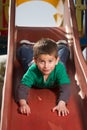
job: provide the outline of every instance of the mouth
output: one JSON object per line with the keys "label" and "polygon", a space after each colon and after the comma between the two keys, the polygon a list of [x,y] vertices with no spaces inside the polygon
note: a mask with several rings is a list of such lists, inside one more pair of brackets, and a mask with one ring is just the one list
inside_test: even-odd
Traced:
{"label": "mouth", "polygon": [[49,70],[43,70],[43,72],[48,73],[51,71]]}

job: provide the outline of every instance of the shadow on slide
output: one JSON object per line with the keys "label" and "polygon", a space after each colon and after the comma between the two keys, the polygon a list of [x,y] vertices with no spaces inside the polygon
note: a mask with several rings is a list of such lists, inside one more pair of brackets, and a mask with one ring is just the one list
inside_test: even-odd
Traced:
{"label": "shadow on slide", "polygon": [[[68,33],[64,26],[62,27],[29,27],[15,26],[15,0],[12,0],[10,6],[9,22],[8,35],[8,54],[6,67],[6,71],[4,84],[3,89],[2,105],[1,116],[1,130],[25,130],[23,129],[30,130],[82,130],[87,130],[87,97],[86,99],[87,93],[87,67],[82,55],[79,40],[75,15],[73,0],[70,0],[68,5],[67,3],[67,10],[68,12],[66,18],[71,19],[69,20],[73,22],[70,22],[68,26],[70,31]],[[68,42],[70,47],[71,57],[67,65],[67,70],[71,80],[71,90],[72,92],[70,100],[67,107],[69,108],[70,112],[69,116],[63,117],[58,117],[56,111],[55,113],[51,112],[51,107],[52,109],[55,105],[56,95],[56,90],[52,91],[47,89],[42,89],[40,90],[31,88],[29,96],[29,102],[32,110],[30,115],[28,116],[22,115],[18,113],[18,107],[14,100],[13,92],[19,83],[21,78],[23,74],[23,70],[16,58],[16,50],[19,46],[18,42],[21,40],[26,39],[30,41],[36,42],[38,40],[43,37],[48,37],[57,41],[62,39],[67,41]],[[76,74],[77,81],[75,81],[75,76]],[[76,82],[78,82],[79,86],[77,86]]]}

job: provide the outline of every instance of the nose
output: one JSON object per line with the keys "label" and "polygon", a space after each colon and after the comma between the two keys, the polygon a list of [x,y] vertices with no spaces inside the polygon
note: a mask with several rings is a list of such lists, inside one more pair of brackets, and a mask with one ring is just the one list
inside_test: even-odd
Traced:
{"label": "nose", "polygon": [[44,67],[47,68],[48,68],[49,65],[48,62],[45,62]]}

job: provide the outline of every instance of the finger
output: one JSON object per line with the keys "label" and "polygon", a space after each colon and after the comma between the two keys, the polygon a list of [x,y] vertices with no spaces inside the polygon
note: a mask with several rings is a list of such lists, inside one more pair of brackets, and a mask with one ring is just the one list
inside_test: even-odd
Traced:
{"label": "finger", "polygon": [[62,116],[67,116],[69,113],[69,111],[67,110],[63,111],[62,112]]}
{"label": "finger", "polygon": [[52,110],[52,112],[55,112],[56,108],[54,107]]}
{"label": "finger", "polygon": [[26,111],[27,112],[25,108],[23,110],[24,115],[25,113],[26,115]]}
{"label": "finger", "polygon": [[27,112],[26,108],[22,108],[21,111],[22,114],[27,114]]}
{"label": "finger", "polygon": [[62,111],[62,116],[65,116],[65,111]]}
{"label": "finger", "polygon": [[20,109],[20,111],[23,115],[24,114],[24,110],[22,109]]}
{"label": "finger", "polygon": [[69,110],[66,110],[65,113],[65,115],[68,115],[69,114]]}
{"label": "finger", "polygon": [[65,116],[65,111],[63,109],[62,111],[58,111],[58,115],[61,116]]}
{"label": "finger", "polygon": [[58,111],[58,116],[61,116],[61,111]]}
{"label": "finger", "polygon": [[26,113],[27,116],[32,113],[31,112],[29,109]]}

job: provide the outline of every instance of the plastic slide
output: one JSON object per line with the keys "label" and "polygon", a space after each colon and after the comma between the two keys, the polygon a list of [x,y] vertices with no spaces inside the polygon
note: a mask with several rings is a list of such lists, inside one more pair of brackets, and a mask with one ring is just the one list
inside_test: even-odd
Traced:
{"label": "plastic slide", "polygon": [[[82,54],[80,46],[76,20],[74,7],[73,0],[65,0],[64,7],[65,11],[64,12],[63,21],[64,19],[63,24],[62,26],[58,26],[56,25],[47,27],[47,25],[46,24],[44,28],[41,24],[41,26],[24,26],[15,24],[16,13],[16,5],[15,0],[11,0],[10,2],[9,11],[9,17],[8,38],[8,54],[6,66],[6,70],[4,83],[3,90],[2,102],[1,119],[1,128],[0,130],[49,130],[87,130],[87,98],[86,100],[87,92],[87,66],[82,55]],[[61,116],[59,117],[55,111],[54,113],[50,110],[54,107],[56,102],[57,90],[54,89],[53,91],[49,89],[33,89],[35,88],[30,89],[29,98],[29,102],[31,109],[31,113],[29,116],[23,115],[18,112],[18,106],[14,99],[15,91],[15,90],[20,82],[22,76],[24,72],[22,67],[16,58],[16,50],[20,45],[18,44],[20,40],[24,40],[25,39],[30,41],[35,42],[41,38],[43,37],[48,37],[55,40],[55,41],[62,40],[62,39],[67,41],[70,47],[70,59],[67,64],[67,71],[70,77],[71,81],[71,96],[69,102],[67,106],[70,112],[69,115],[63,117]]]}

